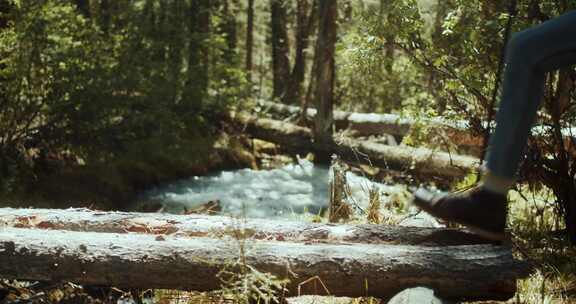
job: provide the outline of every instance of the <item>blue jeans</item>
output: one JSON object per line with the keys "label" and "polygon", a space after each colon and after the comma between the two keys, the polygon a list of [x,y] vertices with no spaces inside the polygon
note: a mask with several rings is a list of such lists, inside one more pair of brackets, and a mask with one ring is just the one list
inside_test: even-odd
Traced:
{"label": "blue jeans", "polygon": [[576,64],[576,11],[572,11],[535,27],[517,33],[513,36],[508,46],[500,106],[496,118],[496,128],[490,139],[490,144],[486,156],[486,166],[490,173],[496,176],[514,179],[520,161],[544,91],[545,74],[554,70]]}

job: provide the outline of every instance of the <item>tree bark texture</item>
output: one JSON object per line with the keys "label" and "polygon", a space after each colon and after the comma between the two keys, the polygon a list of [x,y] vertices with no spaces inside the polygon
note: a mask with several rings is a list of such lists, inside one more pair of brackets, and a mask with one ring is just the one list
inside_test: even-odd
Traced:
{"label": "tree bark texture", "polygon": [[0,208],[0,227],[27,228],[84,232],[119,233],[163,234],[186,237],[205,237],[218,238],[238,230],[247,238],[257,240],[324,243],[343,243],[394,244],[429,246],[446,246],[484,244],[489,244],[490,242],[475,235],[462,230],[445,228],[430,228],[361,224],[350,225],[346,224],[330,224],[260,219],[239,220],[231,217],[194,214],[178,215],[155,213],[115,212],[96,211],[85,209],[22,209]]}
{"label": "tree bark texture", "polygon": [[287,16],[286,9],[288,2],[284,0],[271,0],[271,26],[272,58],[273,80],[273,97],[277,98],[281,98],[285,91],[290,76],[289,45],[287,30]]}
{"label": "tree bark texture", "polygon": [[449,179],[460,178],[475,170],[479,163],[479,159],[473,157],[440,152],[424,148],[417,148],[406,146],[392,146],[366,141],[357,140],[352,138],[340,138],[338,143],[333,142],[319,143],[312,140],[312,133],[310,129],[281,121],[263,118],[258,118],[252,115],[243,113],[231,114],[230,119],[241,124],[246,132],[257,138],[279,144],[289,150],[300,152],[306,152],[323,151],[325,155],[336,154],[345,160],[355,162],[361,159],[369,159],[371,165],[385,169],[404,171],[414,175]]}
{"label": "tree bark texture", "polygon": [[[315,100],[317,112],[314,122],[314,126],[313,130],[315,142],[323,144],[332,142],[333,114],[334,94],[335,72],[335,45],[336,41],[337,25],[336,21],[337,17],[338,7],[336,0],[320,0],[318,8],[319,10],[319,25],[317,42],[315,55],[317,63]],[[322,159],[326,158],[321,153],[319,153]]]}
{"label": "tree bark texture", "polygon": [[[315,276],[319,277],[333,296],[371,296],[385,299],[408,287],[417,286],[426,286],[435,290],[437,294],[445,298],[474,300],[485,299],[507,299],[514,295],[516,286],[515,280],[528,274],[525,265],[513,259],[510,249],[502,246],[484,245],[433,247],[394,245],[298,243],[259,241],[245,243],[232,238],[213,239],[137,234],[124,234],[7,228],[0,231],[0,276],[7,279],[20,279],[46,281],[69,281],[83,284],[116,286],[120,288],[157,288],[206,291],[222,288],[217,274],[225,267],[229,270],[240,259],[257,270],[292,280],[287,286],[290,295],[294,295],[301,286],[301,294],[317,294],[325,291],[299,284]],[[239,257],[241,251],[245,252],[245,256]]]}

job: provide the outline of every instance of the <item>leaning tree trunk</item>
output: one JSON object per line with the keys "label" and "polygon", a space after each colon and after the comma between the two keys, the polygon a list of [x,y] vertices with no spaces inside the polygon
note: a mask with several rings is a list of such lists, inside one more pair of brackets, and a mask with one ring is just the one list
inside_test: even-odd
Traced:
{"label": "leaning tree trunk", "polygon": [[[316,71],[316,85],[315,98],[317,113],[314,123],[314,139],[316,143],[323,144],[332,142],[333,114],[334,94],[335,72],[335,48],[337,28],[336,22],[338,5],[336,0],[321,0],[319,3],[319,28],[315,55],[317,64]],[[327,162],[330,156],[318,150],[317,157],[320,162]]]}

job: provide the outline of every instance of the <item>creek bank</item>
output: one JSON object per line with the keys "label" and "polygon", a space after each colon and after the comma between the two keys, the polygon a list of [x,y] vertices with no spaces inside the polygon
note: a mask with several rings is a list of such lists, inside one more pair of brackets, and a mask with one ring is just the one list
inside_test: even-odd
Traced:
{"label": "creek bank", "polygon": [[148,143],[134,146],[105,161],[91,161],[86,164],[54,162],[51,170],[38,175],[36,180],[26,185],[22,191],[11,196],[5,196],[2,205],[16,207],[37,207],[54,208],[85,207],[106,210],[129,210],[134,207],[140,193],[153,187],[196,175],[205,175],[213,171],[255,167],[255,158],[248,149],[245,141],[242,137],[230,136],[223,132],[213,136],[187,140],[177,145],[161,147],[161,145]]}

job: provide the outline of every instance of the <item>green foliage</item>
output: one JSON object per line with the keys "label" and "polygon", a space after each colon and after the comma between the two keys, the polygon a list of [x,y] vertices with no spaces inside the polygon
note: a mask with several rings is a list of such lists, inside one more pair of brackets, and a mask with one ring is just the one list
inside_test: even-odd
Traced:
{"label": "green foliage", "polygon": [[[2,64],[2,111],[0,111],[0,156],[4,156],[5,160],[14,164],[18,168],[17,172],[4,168],[0,175],[6,177],[20,172],[32,157],[41,158],[55,148],[65,151],[70,147],[71,139],[85,132],[91,132],[85,128],[90,124],[90,117],[101,117],[108,109],[104,107],[95,107],[87,100],[81,100],[81,96],[92,96],[98,88],[93,75],[102,74],[102,63],[105,53],[98,35],[83,18],[76,13],[73,6],[55,1],[22,1],[12,12],[13,22],[0,33]],[[93,119],[92,123],[98,122]]]}
{"label": "green foliage", "polygon": [[413,64],[405,57],[399,57],[396,47],[396,42],[401,41],[418,44],[413,35],[422,29],[423,24],[415,1],[388,1],[380,5],[372,4],[360,5],[355,8],[355,16],[347,25],[346,31],[342,33],[338,47],[338,68],[340,98],[339,102],[347,107],[362,111],[378,111],[387,112],[398,110],[405,100],[419,100],[427,95],[419,88],[422,82],[421,75]]}
{"label": "green foliage", "polygon": [[216,118],[228,105],[244,100],[247,84],[236,53],[228,47],[227,34],[219,29],[227,19],[220,5],[206,1],[160,1],[152,0],[130,1],[114,1],[106,6],[100,1],[90,1],[89,14],[82,14],[73,1],[14,1],[7,11],[1,13],[9,21],[6,27],[0,29],[0,107],[0,192],[18,191],[16,185],[23,185],[55,170],[53,164],[71,166],[112,163],[116,160],[137,157],[143,152],[134,147],[146,147],[150,160],[160,149],[184,154],[183,143],[192,138],[207,137],[217,122]]}

